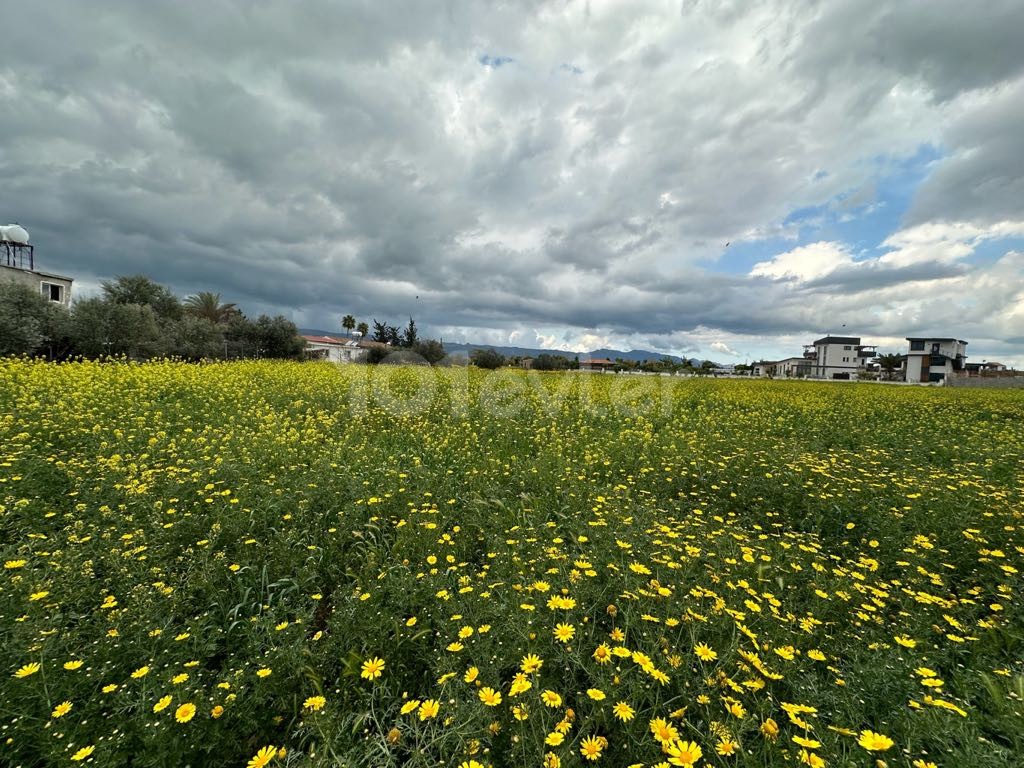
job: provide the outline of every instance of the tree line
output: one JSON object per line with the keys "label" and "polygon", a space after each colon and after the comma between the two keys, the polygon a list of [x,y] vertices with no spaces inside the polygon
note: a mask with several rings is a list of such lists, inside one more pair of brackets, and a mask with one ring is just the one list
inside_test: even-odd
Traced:
{"label": "tree line", "polygon": [[[421,338],[414,319],[410,317],[405,329],[378,320],[374,318],[372,322],[373,332],[370,340],[377,343],[368,350],[367,363],[376,364],[385,361],[397,363],[427,363],[434,366],[446,359],[447,355],[441,342],[437,340]],[[341,325],[350,335],[354,328],[364,338],[369,334],[370,328],[366,322],[357,323],[354,315],[348,314],[342,318]]]}
{"label": "tree line", "polygon": [[70,308],[44,299],[39,292],[16,282],[0,282],[0,355],[33,355],[53,360],[121,356],[136,360],[173,356],[185,359],[302,358],[305,344],[294,324],[283,316],[261,315],[252,321],[235,304],[223,302],[219,293],[204,291],[181,300],[167,288],[142,275],[134,275],[103,282],[101,296],[76,300]]}
{"label": "tree line", "polygon": [[[545,371],[578,370],[581,365],[578,354],[572,358],[558,354],[542,353],[535,357],[507,356],[503,355],[493,348],[475,348],[470,351],[469,358],[470,362],[477,367],[492,370],[505,366],[520,367],[528,367],[534,370]],[[609,369],[614,372],[677,373],[698,374],[708,374],[716,367],[712,361],[705,361],[695,367],[688,359],[678,363],[669,358],[638,361],[619,357],[615,359]]]}

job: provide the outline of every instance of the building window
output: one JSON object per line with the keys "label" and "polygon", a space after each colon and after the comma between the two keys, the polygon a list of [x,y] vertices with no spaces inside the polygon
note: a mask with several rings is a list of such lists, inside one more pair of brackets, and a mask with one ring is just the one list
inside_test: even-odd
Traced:
{"label": "building window", "polygon": [[40,288],[42,296],[48,300],[54,302],[63,302],[63,286],[56,284],[41,281]]}
{"label": "building window", "polygon": [[910,343],[910,351],[923,351],[925,347],[925,342],[922,340],[912,340]]}
{"label": "building window", "polygon": [[931,344],[931,354],[940,354],[940,347],[941,346],[939,342],[935,342]]}
{"label": "building window", "polygon": [[849,351],[853,348],[849,345],[846,345],[843,347],[844,351]]}

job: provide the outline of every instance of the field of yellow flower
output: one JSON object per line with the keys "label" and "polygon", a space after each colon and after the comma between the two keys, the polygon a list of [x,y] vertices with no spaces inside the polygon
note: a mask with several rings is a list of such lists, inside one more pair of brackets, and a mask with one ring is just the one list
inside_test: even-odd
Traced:
{"label": "field of yellow flower", "polygon": [[0,761],[2,765],[192,766],[775,766],[1019,766],[1024,763],[1024,401],[1019,392],[674,378],[258,362],[222,364],[53,364],[0,360]]}

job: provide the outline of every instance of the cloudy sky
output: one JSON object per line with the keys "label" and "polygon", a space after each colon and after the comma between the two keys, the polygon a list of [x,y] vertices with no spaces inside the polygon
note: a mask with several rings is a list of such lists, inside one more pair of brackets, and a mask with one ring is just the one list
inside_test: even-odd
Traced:
{"label": "cloudy sky", "polygon": [[335,329],[343,313],[401,323],[412,313],[427,333],[453,340],[567,348],[641,348],[734,361],[799,353],[803,344],[828,331],[859,335],[889,352],[903,349],[905,335],[952,334],[968,340],[970,357],[1024,364],[1024,6],[1019,0],[827,0],[438,1],[195,0],[170,3],[0,0],[0,217],[30,230],[39,268],[75,276],[82,294],[114,275],[143,272],[184,294],[211,288],[252,314],[281,311],[302,326]]}

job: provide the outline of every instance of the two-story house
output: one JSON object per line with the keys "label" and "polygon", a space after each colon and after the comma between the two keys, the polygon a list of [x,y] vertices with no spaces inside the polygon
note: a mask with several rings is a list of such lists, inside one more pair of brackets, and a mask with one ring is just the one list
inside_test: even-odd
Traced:
{"label": "two-story house", "polygon": [[813,378],[824,379],[856,379],[861,374],[868,370],[872,359],[876,356],[876,346],[861,344],[860,337],[827,336],[814,341],[811,345],[805,345],[805,357],[810,363],[807,375]]}
{"label": "two-story house", "polygon": [[909,348],[906,365],[906,382],[942,382],[948,377],[965,373],[966,347],[968,342],[959,339],[934,337],[929,338],[917,337],[907,337]]}

